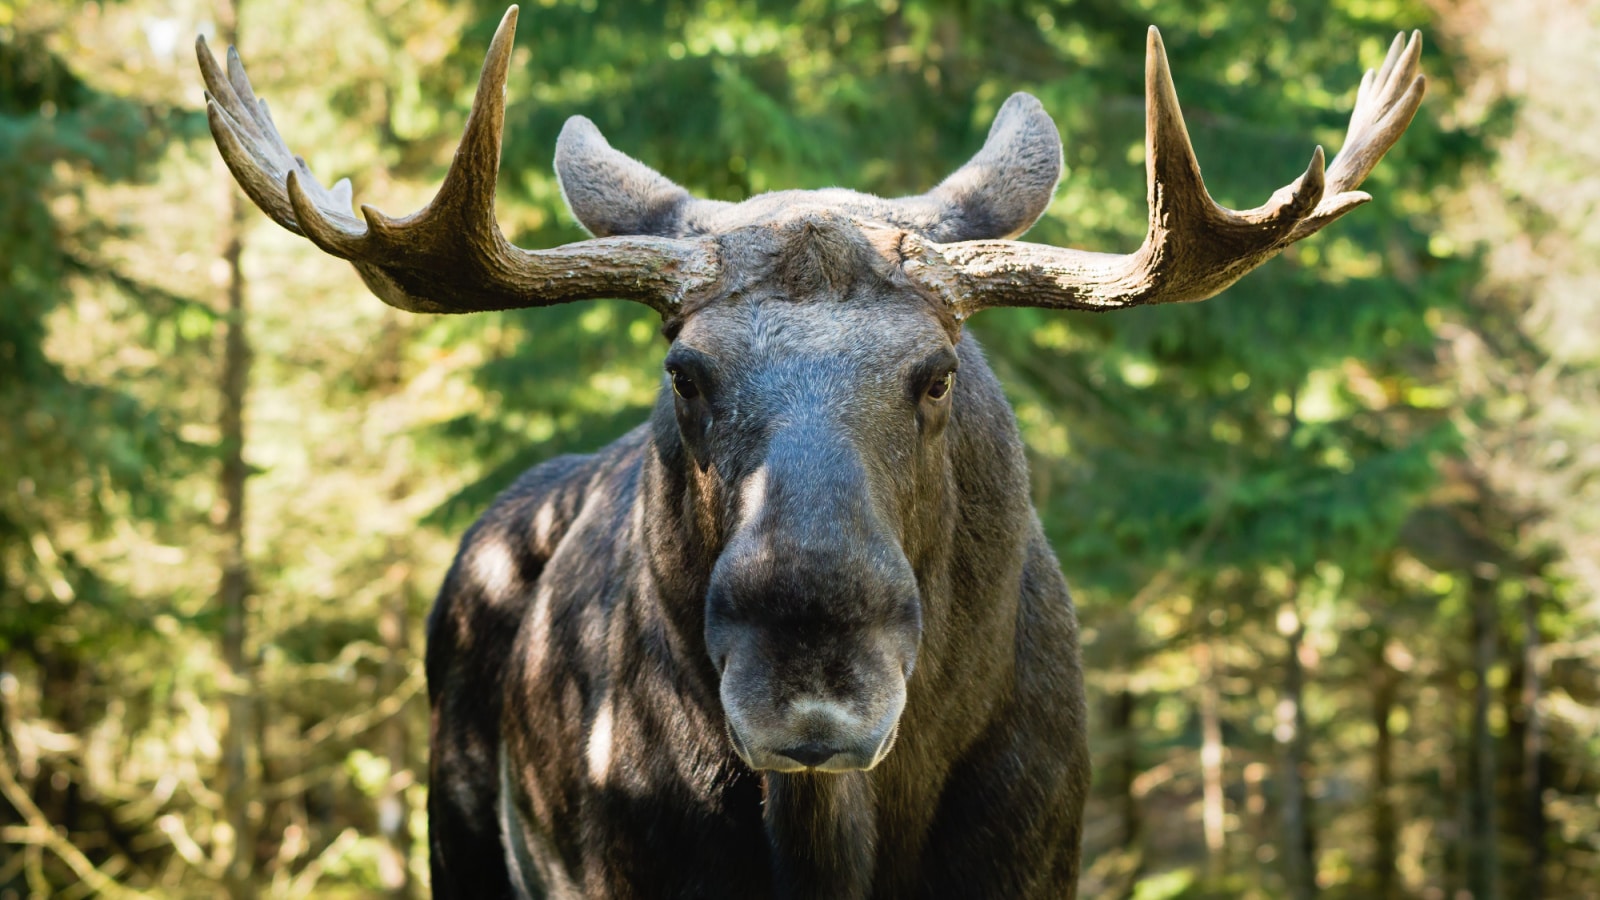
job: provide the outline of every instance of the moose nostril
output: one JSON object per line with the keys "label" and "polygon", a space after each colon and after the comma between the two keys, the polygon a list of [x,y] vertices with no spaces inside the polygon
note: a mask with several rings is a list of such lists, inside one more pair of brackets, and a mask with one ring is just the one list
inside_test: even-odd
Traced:
{"label": "moose nostril", "polygon": [[781,755],[794,760],[808,767],[815,767],[831,759],[839,753],[837,749],[818,743],[807,743],[776,751]]}

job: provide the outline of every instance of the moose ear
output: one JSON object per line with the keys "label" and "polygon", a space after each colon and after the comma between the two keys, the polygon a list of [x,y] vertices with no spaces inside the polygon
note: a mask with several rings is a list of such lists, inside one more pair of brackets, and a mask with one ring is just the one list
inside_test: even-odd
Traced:
{"label": "moose ear", "polygon": [[688,192],[644,164],[614,149],[588,118],[575,115],[567,120],[556,144],[555,167],[562,192],[572,215],[594,236],[634,235],[677,236],[684,209],[693,199]]}
{"label": "moose ear", "polygon": [[1062,170],[1062,142],[1055,123],[1034,96],[1018,91],[1006,100],[995,118],[983,147],[970,161],[925,195],[893,202],[905,213],[918,221],[925,236],[939,242],[1014,238],[1027,231],[1049,206]]}

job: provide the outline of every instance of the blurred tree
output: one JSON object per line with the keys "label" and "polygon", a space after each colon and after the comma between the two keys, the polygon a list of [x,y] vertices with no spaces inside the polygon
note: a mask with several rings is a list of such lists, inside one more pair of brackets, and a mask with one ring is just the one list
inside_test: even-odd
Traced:
{"label": "blurred tree", "polygon": [[[1010,389],[1034,463],[1036,500],[1080,602],[1098,719],[1086,897],[1492,896],[1494,880],[1534,897],[1600,892],[1596,647],[1596,317],[1592,103],[1594,11],[1581,1],[1240,3],[1197,1],[548,0],[523,14],[498,211],[512,239],[533,247],[578,239],[548,163],[566,116],[590,115],[613,142],[701,195],[734,200],[762,190],[839,184],[892,195],[923,191],[967,158],[1010,91],[1032,90],[1063,126],[1068,171],[1033,240],[1126,251],[1143,230],[1141,59],[1145,25],[1161,24],[1207,183],[1222,203],[1249,207],[1297,173],[1315,141],[1336,148],[1359,78],[1399,28],[1427,30],[1430,97],[1418,122],[1369,183],[1375,202],[1209,303],[1104,315],[991,311],[971,324]],[[439,319],[398,315],[370,298],[348,269],[249,212],[231,265],[214,264],[238,198],[204,136],[188,36],[226,22],[210,0],[0,0],[0,179],[0,254],[0,776],[0,843],[0,895],[130,887],[161,896],[215,896],[226,882],[225,729],[248,720],[260,778],[237,859],[272,896],[406,894],[422,888],[420,612],[458,532],[521,468],[560,452],[591,449],[642,421],[658,387],[663,342],[650,314],[623,303]],[[294,1],[245,7],[246,58],[285,135],[326,181],[352,175],[358,198],[399,214],[422,205],[449,159],[500,2]],[[242,384],[228,379],[225,304],[229,283],[250,283],[253,365]],[[221,646],[223,559],[251,569],[236,655]],[[221,426],[228,384],[248,391],[247,446]],[[227,466],[242,485],[232,499],[216,474]]]}
{"label": "blurred tree", "polygon": [[1474,585],[1482,584],[1478,617],[1497,644],[1483,648],[1495,665],[1478,667],[1477,691],[1500,687],[1502,696],[1478,731],[1500,762],[1479,753],[1481,793],[1494,792],[1477,822],[1479,846],[1493,846],[1518,897],[1559,897],[1594,890],[1584,872],[1595,872],[1600,847],[1575,835],[1594,834],[1600,821],[1579,811],[1599,787],[1590,754],[1600,741],[1593,712],[1600,702],[1591,674],[1599,645],[1579,638],[1600,628],[1600,495],[1595,409],[1600,398],[1600,310],[1592,286],[1600,261],[1600,233],[1593,214],[1600,196],[1593,131],[1600,105],[1585,86],[1600,72],[1589,48],[1600,35],[1600,13],[1592,4],[1569,1],[1505,6],[1472,2],[1448,3],[1445,21],[1461,36],[1471,77],[1459,114],[1464,121],[1487,123],[1496,133],[1497,157],[1466,180],[1441,239],[1483,248],[1486,275],[1466,293],[1467,309],[1445,332],[1445,351],[1458,373],[1458,423],[1467,440],[1462,464],[1451,473],[1456,490],[1444,501],[1459,534],[1474,547]]}
{"label": "blurred tree", "polygon": [[[256,864],[257,824],[251,810],[261,785],[261,749],[253,719],[258,688],[255,662],[247,657],[252,572],[246,552],[245,515],[246,483],[249,473],[246,461],[245,404],[251,363],[246,276],[242,267],[248,209],[238,192],[231,194],[222,227],[220,256],[226,267],[225,302],[221,314],[224,330],[219,403],[221,534],[220,582],[217,591],[217,611],[222,622],[220,654],[226,669],[227,716],[221,742],[222,818],[228,828],[217,842],[224,865],[224,881],[230,900],[248,900],[256,896]],[[219,0],[217,39],[237,46],[241,0]]]}
{"label": "blurred tree", "polygon": [[[336,340],[317,343],[285,326],[325,303],[326,296],[278,291],[283,262],[252,248],[237,227],[263,225],[229,212],[235,189],[208,146],[185,143],[205,134],[187,36],[212,29],[209,5],[130,1],[104,5],[0,3],[0,169],[21,191],[5,191],[0,246],[5,268],[0,347],[0,471],[18,490],[0,492],[0,547],[6,601],[0,604],[0,681],[6,754],[21,793],[6,792],[0,822],[21,821],[29,830],[0,837],[28,852],[0,859],[0,896],[14,884],[36,894],[110,872],[126,884],[209,897],[225,881],[239,894],[261,885],[302,895],[329,876],[410,891],[418,783],[402,762],[369,789],[385,798],[385,834],[397,856],[380,868],[381,842],[350,829],[348,806],[373,814],[360,747],[368,729],[382,727],[403,745],[420,739],[419,667],[405,634],[388,635],[376,651],[377,619],[362,608],[421,602],[410,587],[377,577],[401,559],[442,567],[443,540],[406,527],[443,495],[417,496],[403,489],[411,470],[394,466],[386,438],[416,427],[396,406],[426,417],[437,407],[400,398],[368,428],[349,431],[351,401],[380,366],[388,383],[424,368],[405,339],[380,360],[346,311],[320,323]],[[281,305],[262,330],[292,341],[329,391],[328,414],[308,406],[305,377],[277,390],[256,380],[251,447],[242,445],[246,347],[217,323],[240,318],[212,311],[240,299],[246,274]],[[324,447],[351,467],[341,491],[390,497],[388,505],[341,504],[383,525],[363,527],[338,519],[339,502],[322,505],[310,521],[283,512],[316,473],[283,465],[302,451],[308,423],[355,438],[345,448]],[[414,5],[391,21],[378,6],[334,10],[319,21],[350,20],[319,46],[281,47],[281,59],[333,59],[339,46],[388,26],[421,33],[445,15],[437,5]],[[304,626],[331,597],[357,601],[333,620],[347,633],[328,654],[325,628]],[[285,716],[280,708],[309,687],[342,684],[344,704],[319,702]],[[376,42],[368,48],[425,65],[444,51]],[[238,748],[260,747],[260,776],[238,777]],[[303,9],[277,4],[260,21],[274,34]],[[308,635],[320,664],[349,649],[356,668],[305,666]],[[245,476],[254,471],[267,488],[267,502],[243,506]],[[323,555],[287,562],[262,547],[294,553],[321,535]],[[308,70],[303,89],[319,95],[340,85]],[[355,141],[366,170],[383,148]],[[225,616],[214,606],[219,582],[232,601]],[[343,792],[329,816],[323,783]],[[295,787],[318,766],[315,789]],[[307,271],[283,274],[303,287]],[[228,798],[211,790],[242,783]],[[260,579],[243,575],[258,560]]]}
{"label": "blurred tree", "polygon": [[[125,232],[124,224],[97,205],[97,185],[137,183],[153,177],[164,141],[193,130],[190,114],[166,104],[137,102],[94,87],[69,66],[54,44],[66,17],[48,4],[0,3],[0,181],[9,186],[0,195],[0,482],[0,735],[0,822],[33,834],[26,853],[5,856],[0,886],[26,883],[36,894],[50,884],[81,880],[115,894],[108,872],[128,867],[132,848],[106,797],[72,776],[74,742],[104,711],[115,675],[98,662],[149,639],[148,619],[164,606],[159,597],[123,577],[128,560],[116,537],[131,531],[166,530],[179,481],[201,465],[204,451],[179,435],[177,419],[144,394],[155,364],[139,343],[160,342],[185,366],[198,359],[193,335],[210,327],[205,306],[127,273],[102,249]],[[91,370],[76,344],[91,333],[118,335],[134,345]],[[72,336],[52,332],[85,294],[98,297],[97,314]],[[81,849],[73,841],[85,833],[105,836]]]}
{"label": "blurred tree", "polygon": [[0,58],[0,178],[15,188],[0,195],[0,285],[5,301],[0,307],[0,447],[10,484],[0,500],[4,592],[16,601],[0,608],[5,624],[0,651],[23,652],[85,592],[89,602],[105,602],[117,589],[95,579],[93,560],[82,556],[80,523],[101,532],[123,516],[160,517],[169,495],[166,480],[183,462],[169,422],[116,386],[84,380],[46,352],[49,317],[81,288],[105,286],[129,293],[168,313],[196,307],[129,279],[94,255],[98,243],[117,227],[87,208],[86,179],[119,181],[143,177],[157,152],[170,111],[149,109],[96,92],[76,77],[45,45],[44,33],[56,24],[48,15],[19,20],[7,5]]}

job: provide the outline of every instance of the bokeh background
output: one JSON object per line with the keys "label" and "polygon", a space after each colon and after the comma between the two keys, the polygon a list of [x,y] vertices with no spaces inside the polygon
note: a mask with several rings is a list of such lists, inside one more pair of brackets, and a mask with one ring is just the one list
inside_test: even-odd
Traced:
{"label": "bokeh background", "polygon": [[[1144,231],[1141,77],[1145,26],[1160,24],[1210,190],[1225,205],[1252,207],[1299,172],[1315,142],[1336,149],[1360,79],[1400,29],[1423,28],[1431,93],[1412,129],[1367,182],[1374,201],[1207,303],[1104,314],[993,310],[970,324],[1008,386],[1032,456],[1035,500],[1076,594],[1085,628],[1096,770],[1086,845],[1085,897],[1579,898],[1600,896],[1600,176],[1600,6],[1584,0],[963,0],[532,0],[522,14],[498,207],[506,231],[526,247],[579,240],[549,165],[565,117],[588,114],[616,144],[704,196],[736,200],[767,189],[843,185],[890,195],[924,191],[976,151],[998,105],[1015,89],[1036,93],[1064,131],[1067,172],[1033,240],[1125,252]],[[326,181],[351,176],[359,199],[398,214],[424,203],[449,160],[501,0],[0,0],[0,897],[414,896],[426,893],[423,620],[459,533],[517,471],[555,453],[594,449],[644,418],[666,346],[649,311],[621,302],[446,319],[402,314],[368,296],[354,273],[247,207],[210,146],[191,40],[238,43],[285,136]]]}

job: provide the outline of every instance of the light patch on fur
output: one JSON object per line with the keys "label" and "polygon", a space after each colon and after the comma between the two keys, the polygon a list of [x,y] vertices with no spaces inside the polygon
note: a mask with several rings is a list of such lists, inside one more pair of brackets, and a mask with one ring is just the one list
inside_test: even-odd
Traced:
{"label": "light patch on fur", "polygon": [[828,726],[844,729],[859,727],[858,721],[844,705],[834,701],[820,698],[806,698],[794,701],[788,708],[787,714],[791,722],[803,722],[805,726],[812,727],[824,723]]}
{"label": "light patch on fur", "polygon": [[533,528],[536,545],[540,547],[548,547],[555,516],[555,501],[547,500],[538,510],[533,520]]}
{"label": "light patch on fur", "polygon": [[518,567],[512,550],[504,538],[498,535],[487,535],[475,543],[467,563],[468,571],[473,582],[479,586],[493,599],[503,598],[514,589],[518,580]]}
{"label": "light patch on fur", "polygon": [[603,784],[607,777],[613,754],[613,703],[608,695],[601,705],[590,731],[587,744],[587,755],[590,781],[597,785]]}
{"label": "light patch on fur", "polygon": [[742,523],[749,523],[757,520],[766,499],[768,475],[766,466],[762,465],[746,478],[740,490],[740,515]]}
{"label": "light patch on fur", "polygon": [[531,613],[531,633],[526,644],[530,665],[541,665],[550,650],[550,635],[552,620],[552,592],[549,584],[541,583],[534,600]]}

